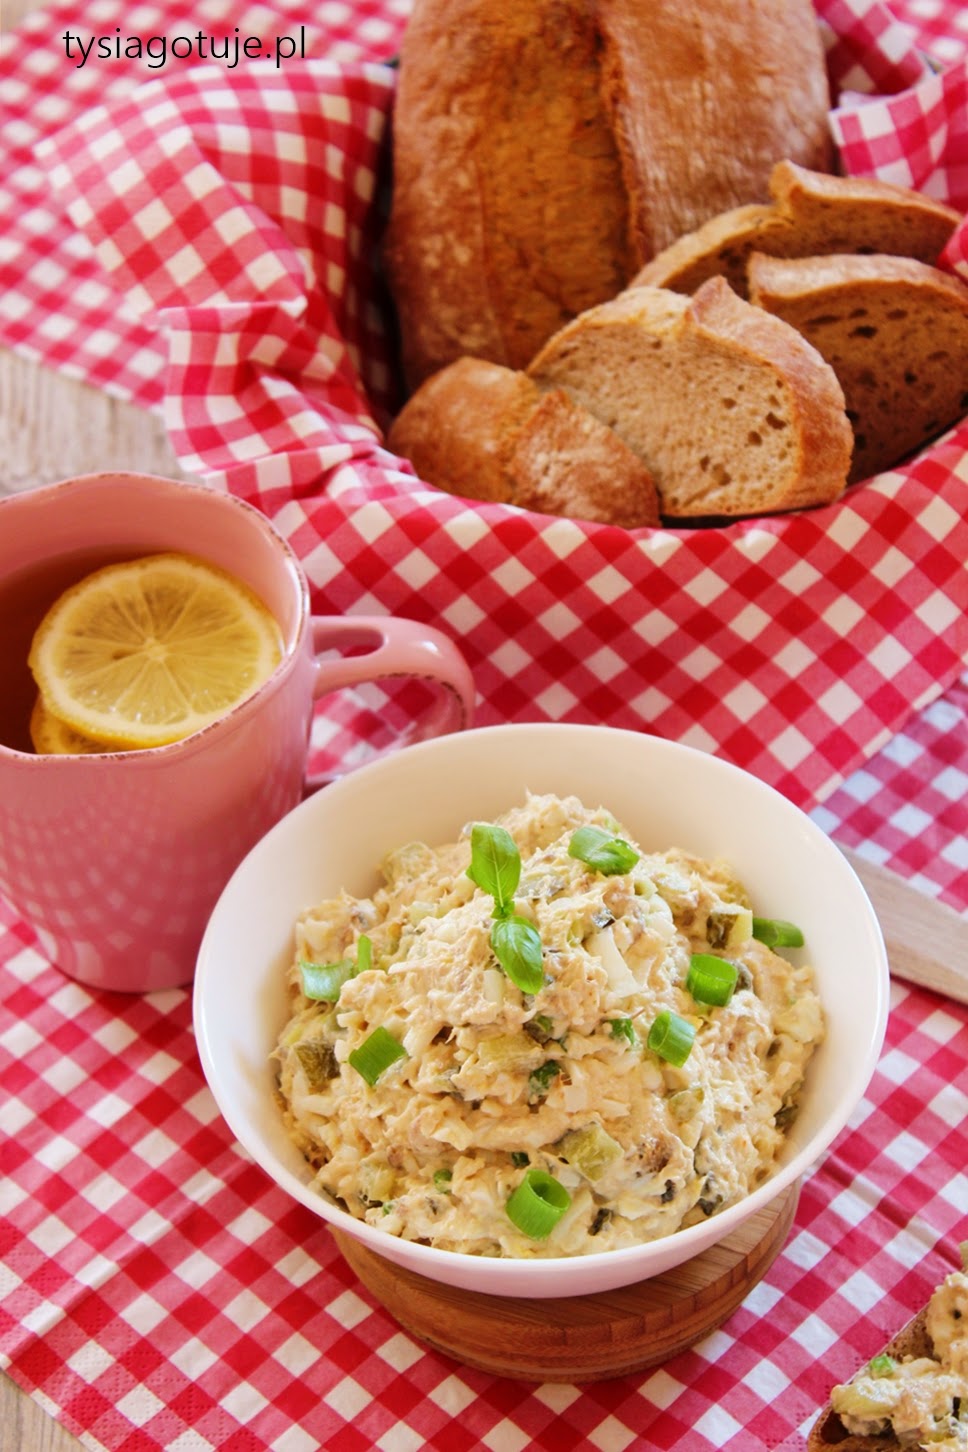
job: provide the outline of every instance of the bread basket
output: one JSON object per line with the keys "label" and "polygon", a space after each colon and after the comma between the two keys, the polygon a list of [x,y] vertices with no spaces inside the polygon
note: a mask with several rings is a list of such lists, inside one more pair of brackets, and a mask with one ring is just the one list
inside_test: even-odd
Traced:
{"label": "bread basket", "polygon": [[[392,332],[374,259],[383,206],[378,188],[395,72],[383,64],[311,61],[284,69],[256,64],[234,79],[207,67],[157,79],[83,117],[40,149],[52,186],[124,298],[157,333],[164,360],[164,405],[171,438],[185,469],[258,504],[290,540],[307,570],[317,611],[392,612],[438,625],[459,641],[477,680],[479,724],[527,721],[597,722],[643,730],[716,752],[764,778],[800,805],[817,802],[961,672],[968,636],[968,423],[963,422],[903,467],[852,486],[841,502],[825,508],[704,528],[623,530],[450,497],[423,483],[380,443],[392,391]],[[319,751],[350,764],[378,741],[396,709],[393,687],[384,696],[333,703]],[[256,95],[261,116],[270,111],[276,166],[252,175]],[[944,81],[913,59],[917,81],[896,62],[888,79],[904,100]],[[857,45],[837,60],[841,34],[829,54],[856,85]],[[218,246],[197,247],[200,211]],[[857,114],[868,119],[880,102],[869,98]],[[847,157],[850,126],[837,133]]]}

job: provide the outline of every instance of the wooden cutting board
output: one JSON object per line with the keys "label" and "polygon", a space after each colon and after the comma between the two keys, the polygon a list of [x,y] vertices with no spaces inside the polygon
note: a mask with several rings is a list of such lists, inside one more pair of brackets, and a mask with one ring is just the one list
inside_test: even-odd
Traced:
{"label": "wooden cutting board", "polygon": [[937,899],[932,899],[895,874],[867,860],[854,850],[841,848],[868,893],[882,929],[892,975],[964,1003],[968,1002],[968,919]]}
{"label": "wooden cutting board", "polygon": [[344,1257],[359,1278],[401,1326],[427,1345],[469,1366],[515,1380],[577,1383],[634,1374],[671,1358],[723,1323],[767,1271],[788,1237],[800,1192],[796,1183],[723,1241],[673,1270],[632,1286],[582,1297],[534,1299],[489,1296],[439,1284],[390,1263],[342,1231],[331,1231]]}

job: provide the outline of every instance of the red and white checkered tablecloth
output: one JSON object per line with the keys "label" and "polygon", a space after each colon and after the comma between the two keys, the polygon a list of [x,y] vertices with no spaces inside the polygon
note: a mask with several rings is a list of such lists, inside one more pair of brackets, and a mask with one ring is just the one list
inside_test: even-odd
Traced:
{"label": "red and white checkered tablecloth", "polygon": [[[392,609],[448,628],[464,645],[480,688],[480,719],[598,719],[655,730],[731,756],[802,802],[831,834],[968,915],[968,678],[965,674],[968,434],[963,425],[914,464],[859,487],[834,510],[707,531],[616,531],[460,503],[427,488],[381,448],[375,428],[393,393],[371,249],[379,212],[379,161],[394,74],[378,62],[396,51],[407,0],[145,2],[66,0],[0,43],[0,342],[163,413],[184,466],[256,501],[288,536],[308,569],[317,609]],[[736,1452],[797,1448],[827,1393],[920,1306],[968,1237],[968,1008],[897,983],[884,1053],[863,1105],[804,1187],[789,1244],[726,1326],[654,1372],[588,1386],[518,1384],[469,1370],[414,1342],[360,1286],[317,1220],[272,1187],[232,1141],[201,1076],[184,991],[133,999],[91,993],[50,966],[29,928],[0,901],[0,1359],[13,1377],[92,1448],[116,1452],[286,1452],[538,1447],[613,1452],[634,1446]],[[881,170],[968,205],[964,118],[968,11],[945,0],[822,0],[831,74],[843,94],[831,120],[850,170]],[[68,62],[64,34],[174,38],[202,33],[262,37],[271,56],[234,67],[114,58]],[[378,713],[350,699],[319,750],[354,760],[382,730]],[[306,58],[274,65],[273,44],[300,35]],[[966,265],[960,238],[948,261]]]}

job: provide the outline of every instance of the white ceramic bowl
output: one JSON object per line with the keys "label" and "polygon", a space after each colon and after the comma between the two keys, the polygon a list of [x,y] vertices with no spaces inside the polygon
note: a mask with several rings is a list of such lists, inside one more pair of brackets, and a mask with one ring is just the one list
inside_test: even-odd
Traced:
{"label": "white ceramic bowl", "polygon": [[[242,1146],[277,1183],[332,1225],[358,1238],[384,1258],[442,1283],[497,1295],[540,1297],[588,1294],[641,1280],[665,1271],[706,1249],[806,1173],[844,1126],[870,1081],[884,1037],[888,1007],[888,965],[879,926],[863,887],[835,845],[805,814],[761,781],[711,755],[642,734],[594,726],[527,724],[477,729],[418,744],[361,769],[305,801],[272,829],[240,865],[215,908],[200,950],[194,994],[195,1027],[203,1068],[220,1110]],[[648,1244],[589,1255],[517,1261],[463,1255],[405,1241],[353,1218],[308,1189],[309,1169],[287,1137],[273,1094],[272,1049],[288,1014],[284,977],[292,952],[292,926],[302,910],[342,889],[365,895],[377,886],[377,864],[392,847],[420,838],[433,845],[454,840],[466,821],[490,818],[523,800],[526,791],[575,794],[588,806],[607,806],[647,851],[675,846],[730,860],[751,893],[757,913],[794,921],[803,929],[828,1021],[827,1037],[812,1061],[800,1111],[773,1176],[744,1200],[703,1222]]]}

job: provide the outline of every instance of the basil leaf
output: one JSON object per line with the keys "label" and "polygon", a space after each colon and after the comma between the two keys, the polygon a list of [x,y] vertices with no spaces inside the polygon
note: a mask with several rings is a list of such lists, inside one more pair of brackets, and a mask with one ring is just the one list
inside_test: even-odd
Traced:
{"label": "basil leaf", "polygon": [[638,853],[623,839],[613,835],[601,828],[591,825],[587,825],[577,829],[572,836],[569,846],[569,855],[582,861],[605,876],[629,872],[638,860]]}
{"label": "basil leaf", "polygon": [[541,940],[537,930],[531,922],[513,915],[493,921],[490,937],[491,947],[508,978],[523,992],[533,994],[538,993],[544,984]]}
{"label": "basil leaf", "polygon": [[496,916],[504,919],[511,911],[511,906],[521,875],[520,855],[512,837],[504,828],[486,823],[474,823],[471,835],[471,864],[466,873],[476,885],[495,899]]}

